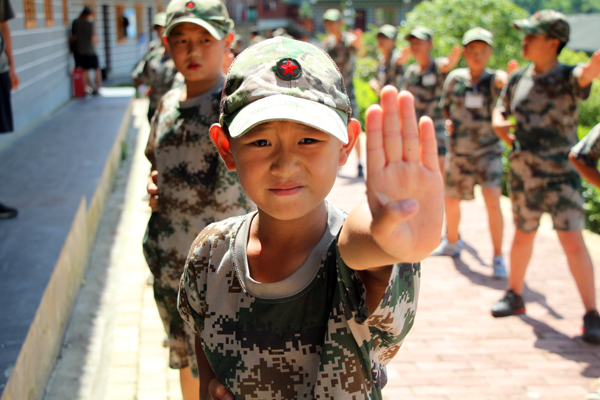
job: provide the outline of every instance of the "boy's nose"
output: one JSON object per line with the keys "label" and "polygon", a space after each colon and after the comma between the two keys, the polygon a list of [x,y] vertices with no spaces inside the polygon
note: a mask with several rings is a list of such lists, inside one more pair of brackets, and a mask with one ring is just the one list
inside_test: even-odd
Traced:
{"label": "boy's nose", "polygon": [[271,172],[275,175],[280,177],[287,178],[291,176],[300,170],[300,164],[296,156],[290,151],[282,150],[284,151],[280,151],[271,166]]}

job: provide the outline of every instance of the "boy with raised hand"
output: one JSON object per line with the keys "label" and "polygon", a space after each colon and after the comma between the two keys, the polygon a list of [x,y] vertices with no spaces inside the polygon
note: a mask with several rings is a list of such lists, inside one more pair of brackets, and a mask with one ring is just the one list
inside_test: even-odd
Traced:
{"label": "boy with raised hand", "polygon": [[392,85],[399,89],[404,72],[404,68],[410,56],[410,51],[408,48],[402,49],[396,49],[396,40],[398,32],[397,28],[389,24],[385,24],[379,28],[377,36],[377,46],[380,52],[378,56],[379,66],[377,77],[372,79],[369,83],[371,88],[379,95],[382,88],[387,85]]}
{"label": "boy with raised hand", "polygon": [[[492,316],[501,317],[525,313],[525,306],[522,296],[526,269],[532,254],[534,238],[543,212],[550,213],[560,242],[566,254],[567,259],[585,308],[583,340],[600,344],[600,318],[596,310],[596,304],[593,265],[583,239],[584,217],[580,178],[568,159],[569,151],[577,142],[578,101],[589,97],[592,80],[600,74],[600,53],[596,52],[587,64],[572,66],[561,64],[556,58],[569,39],[569,26],[564,15],[553,10],[543,10],[524,20],[518,20],[513,23],[516,28],[524,31],[526,35],[522,42],[522,56],[533,63],[512,74],[501,95],[493,114],[493,127],[497,135],[513,148],[510,158],[510,195],[513,205],[513,216],[516,228],[510,256],[511,265],[507,291],[502,299],[492,306]],[[512,114],[516,121],[514,136],[509,130],[514,126],[506,119]]]}
{"label": "boy with raised hand", "polygon": [[438,149],[438,158],[440,170],[444,169],[445,156],[446,152],[444,118],[439,107],[439,103],[444,83],[448,74],[458,63],[460,59],[460,48],[456,45],[448,56],[435,59],[430,54],[433,47],[433,32],[426,27],[415,27],[404,37],[410,44],[410,52],[417,62],[410,65],[406,70],[402,80],[401,89],[413,93],[417,117],[428,116],[433,119],[436,133]]}
{"label": "boy with raised hand", "polygon": [[153,213],[149,222],[144,245],[145,255],[154,277],[154,292],[156,303],[169,339],[170,354],[169,367],[180,370],[183,399],[198,399],[199,387],[194,346],[195,335],[177,312],[178,287],[190,246],[198,234],[210,223],[249,212],[252,208],[239,183],[236,173],[226,169],[209,137],[209,127],[219,119],[219,102],[224,80],[221,68],[224,53],[231,45],[233,24],[224,5],[218,0],[174,0],[168,6],[165,36],[168,40],[175,66],[185,79],[185,83],[174,88],[163,96],[152,121],[150,135],[145,153],[152,165],[152,171],[148,186]]}
{"label": "boy with raised hand", "polygon": [[[600,172],[598,169],[598,162],[600,158],[600,123],[593,128],[588,133],[577,145],[572,148],[568,158],[579,173],[591,183],[597,187],[600,187]],[[600,57],[600,53],[599,55],[595,57]]]}
{"label": "boy with raised hand", "polygon": [[[500,200],[503,169],[501,158],[502,148],[499,139],[492,130],[491,117],[494,106],[502,88],[506,84],[507,74],[503,71],[495,71],[486,67],[493,50],[493,35],[483,28],[477,27],[466,32],[462,38],[463,49],[462,53],[468,67],[453,70],[446,79],[441,97],[440,106],[446,119],[446,128],[448,152],[445,164],[445,193],[446,235],[439,246],[431,255],[458,257],[462,248],[459,234],[460,210],[460,201],[474,199],[474,184],[481,184],[488,215],[489,226],[493,244],[493,276],[497,278],[506,278],[506,267],[501,253],[502,245],[503,221],[500,206]],[[509,67],[518,68],[515,61]]]}
{"label": "boy with raised hand", "polygon": [[432,121],[427,117],[420,122],[420,139],[411,95],[386,86],[381,92],[381,106],[372,106],[367,113],[367,205],[356,208],[348,215],[324,200],[335,182],[338,166],[345,164],[361,129],[353,117],[341,74],[326,53],[310,44],[278,36],[250,48],[240,54],[230,68],[222,97],[220,123],[211,127],[210,135],[229,169],[237,171],[242,186],[257,206],[258,212],[212,224],[199,235],[191,249],[180,287],[179,311],[197,333],[205,354],[198,354],[206,369],[201,371],[202,397],[210,386],[230,391],[238,398],[290,399],[341,398],[381,399],[381,390],[386,382],[385,365],[395,355],[414,321],[419,287],[420,263],[439,242],[443,215],[442,180],[437,161],[437,148]]}

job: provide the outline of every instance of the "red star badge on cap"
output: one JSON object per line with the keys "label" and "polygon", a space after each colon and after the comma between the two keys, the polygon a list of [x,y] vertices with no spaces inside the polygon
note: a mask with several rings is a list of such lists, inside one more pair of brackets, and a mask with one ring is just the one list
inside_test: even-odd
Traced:
{"label": "red star badge on cap", "polygon": [[193,9],[195,6],[195,5],[193,1],[189,1],[186,3],[186,7],[189,9]]}
{"label": "red star badge on cap", "polygon": [[286,64],[279,65],[279,67],[284,69],[284,73],[283,74],[284,76],[291,72],[292,76],[296,76],[294,72],[295,69],[299,67],[298,66],[291,63],[288,59]]}

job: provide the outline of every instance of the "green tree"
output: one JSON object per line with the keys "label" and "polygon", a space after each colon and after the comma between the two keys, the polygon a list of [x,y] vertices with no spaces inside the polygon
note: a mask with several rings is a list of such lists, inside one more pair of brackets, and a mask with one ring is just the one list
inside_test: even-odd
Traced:
{"label": "green tree", "polygon": [[[508,62],[512,59],[517,59],[521,64],[520,47],[522,33],[512,27],[512,20],[527,18],[529,14],[509,0],[435,0],[421,2],[408,14],[406,24],[402,29],[398,39],[402,39],[415,26],[426,26],[434,32],[434,45],[433,56],[446,56],[454,45],[460,45],[462,37],[467,30],[479,26],[493,32],[495,41],[494,52],[490,60],[489,67],[497,69],[505,69]],[[465,66],[464,59],[460,65]]]}
{"label": "green tree", "polygon": [[544,9],[553,9],[567,14],[588,13],[600,13],[600,2],[597,0],[513,0],[515,4],[516,4],[523,8],[532,14],[537,11]]}

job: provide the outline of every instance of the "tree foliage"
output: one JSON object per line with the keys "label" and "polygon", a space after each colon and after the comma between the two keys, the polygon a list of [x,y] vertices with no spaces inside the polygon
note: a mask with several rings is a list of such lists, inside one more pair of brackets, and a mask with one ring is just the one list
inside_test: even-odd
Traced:
{"label": "tree foliage", "polygon": [[[406,25],[401,29],[400,40],[413,28],[417,26],[425,26],[431,29],[434,34],[433,56],[443,56],[448,54],[454,45],[460,45],[462,37],[467,30],[479,26],[488,30],[493,33],[495,42],[494,51],[489,63],[489,67],[497,69],[505,69],[508,62],[512,59],[517,59],[521,64],[520,47],[522,33],[514,28],[511,23],[513,20],[527,18],[530,14],[509,0],[434,0],[421,2],[407,16]],[[461,66],[467,66],[462,59]]]}
{"label": "tree foliage", "polygon": [[514,3],[531,13],[544,9],[553,9],[567,14],[590,13],[600,13],[600,2],[597,0],[513,0]]}

